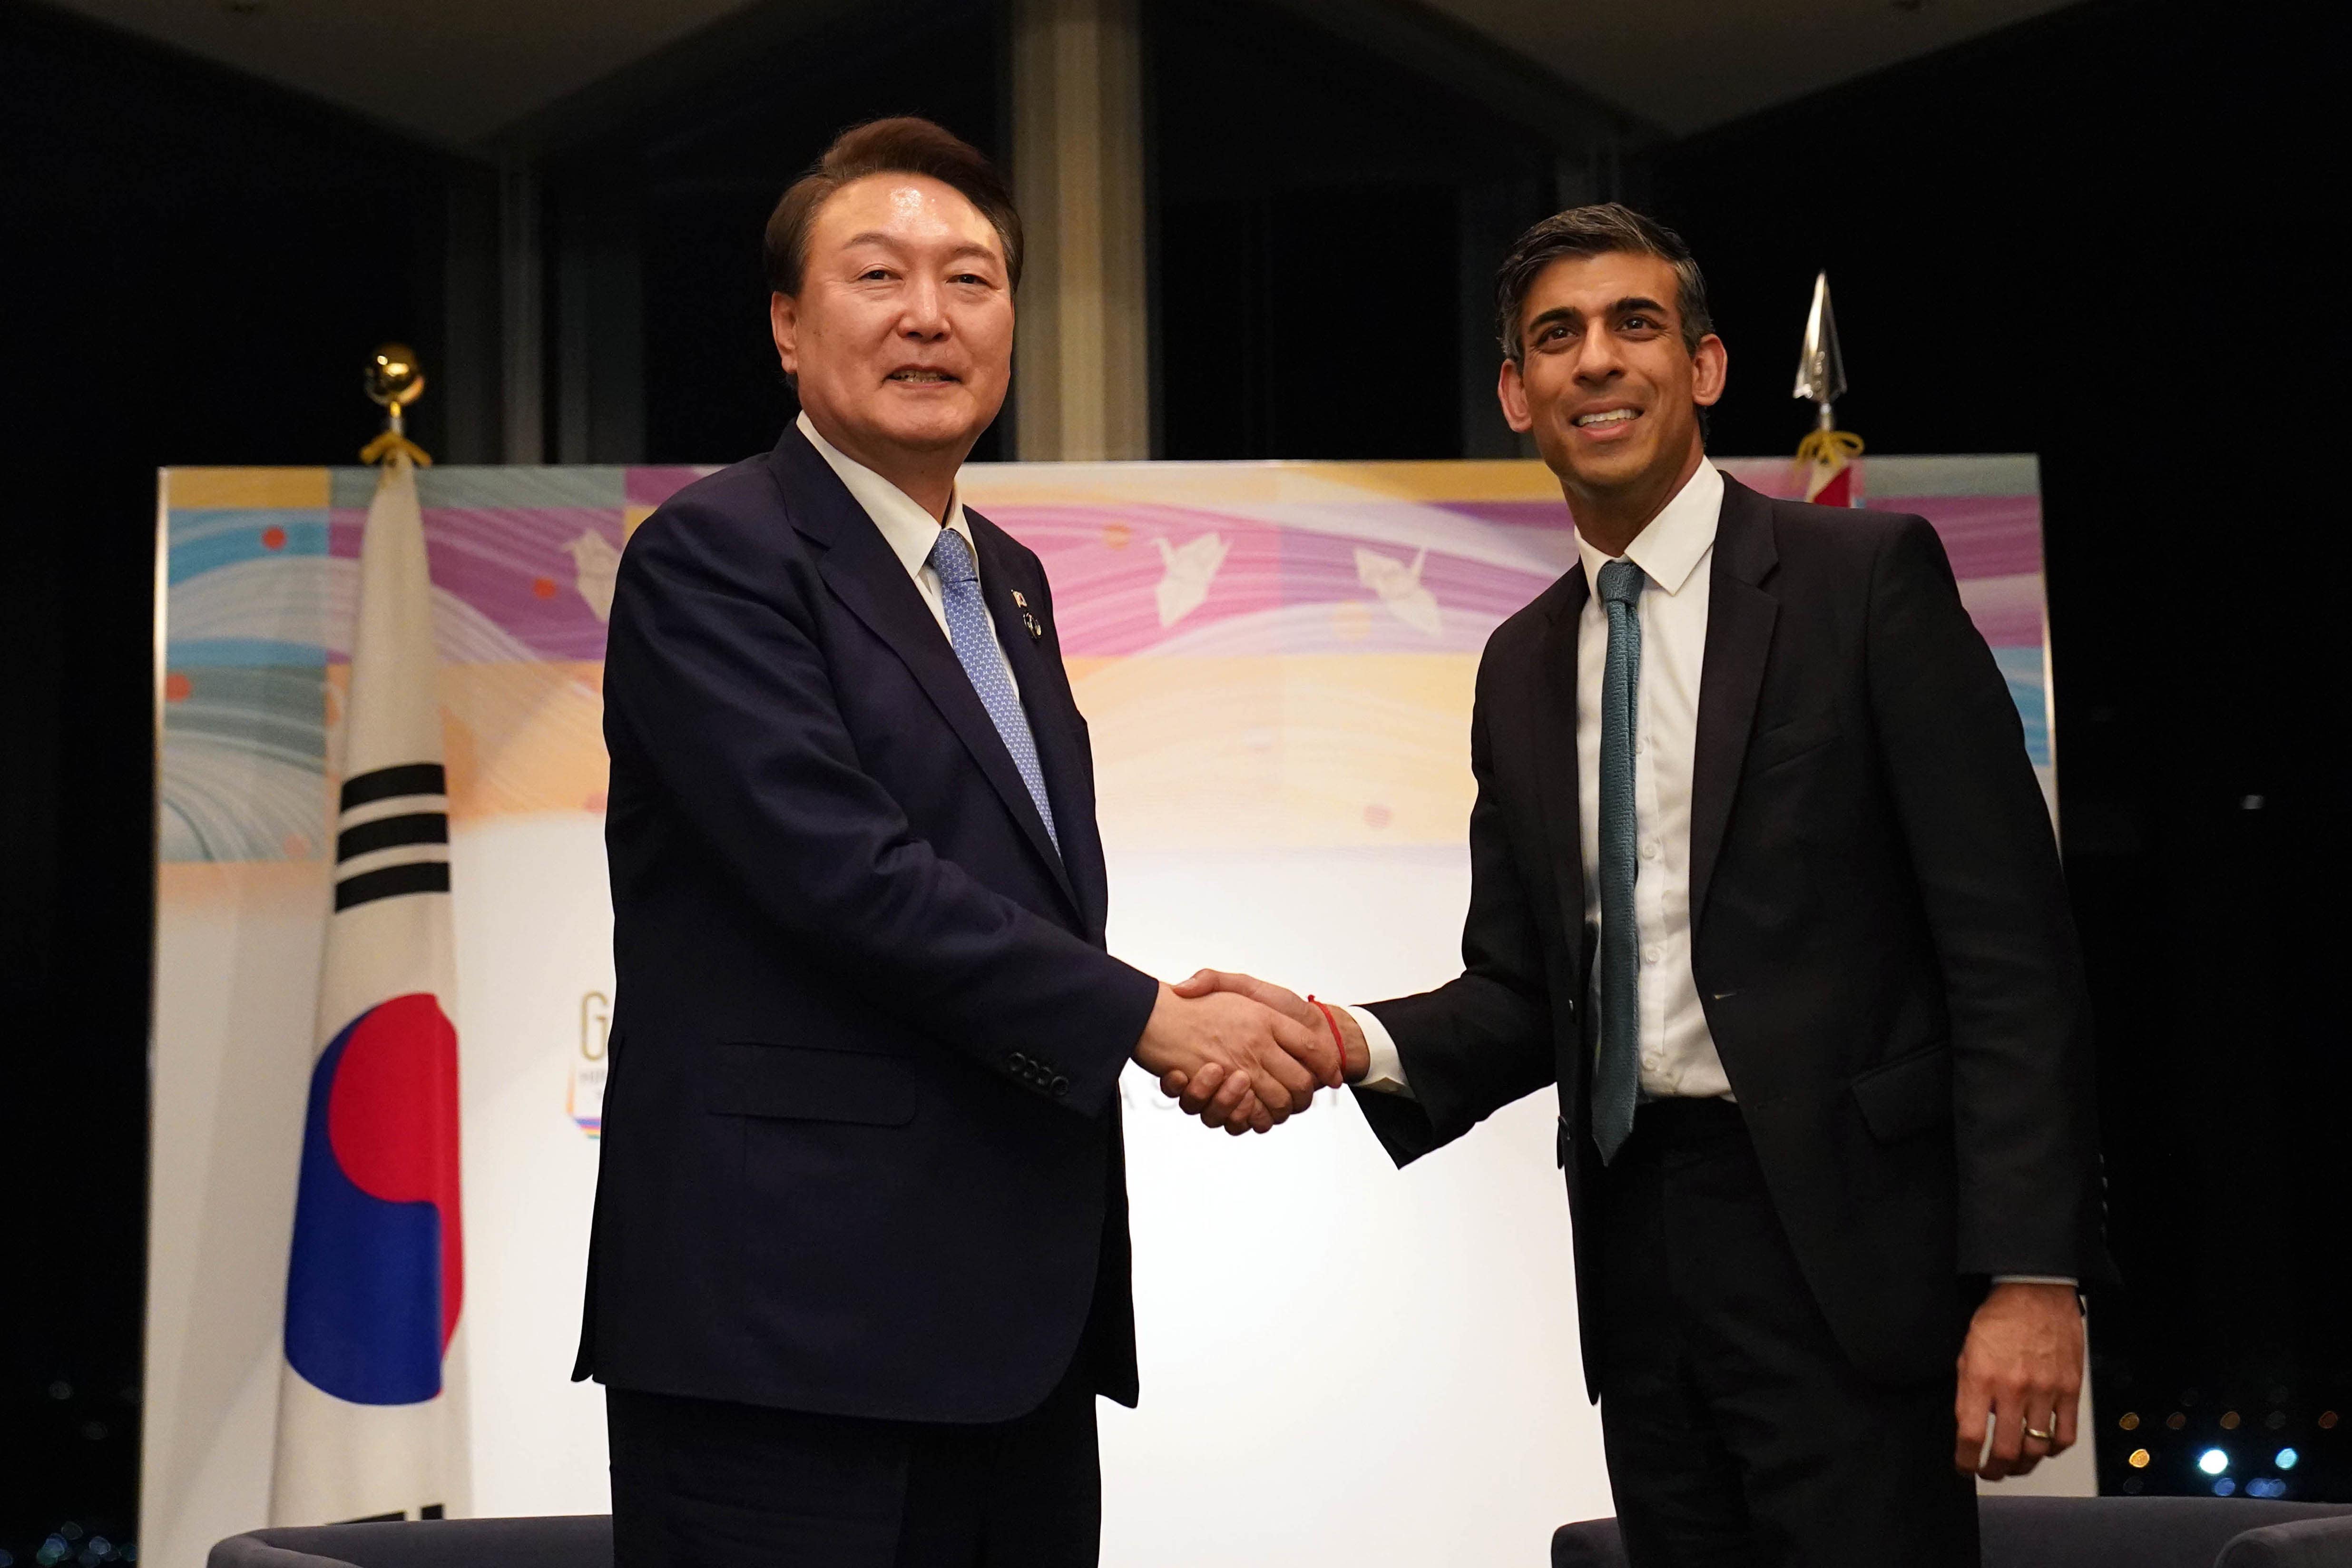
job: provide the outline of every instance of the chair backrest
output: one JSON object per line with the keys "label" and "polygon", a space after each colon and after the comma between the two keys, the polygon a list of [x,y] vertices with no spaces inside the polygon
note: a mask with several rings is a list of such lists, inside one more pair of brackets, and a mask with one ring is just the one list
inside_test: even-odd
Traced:
{"label": "chair backrest", "polygon": [[538,1518],[378,1522],[262,1530],[220,1542],[211,1550],[207,1568],[613,1568],[614,1555],[610,1516],[556,1516]]}
{"label": "chair backrest", "polygon": [[2331,1517],[2263,1526],[2241,1534],[2224,1547],[2215,1568],[2352,1568],[2352,1517]]}
{"label": "chair backrest", "polygon": [[1551,1561],[1554,1568],[1629,1568],[1616,1521],[1610,1519],[1575,1522],[1559,1528],[1552,1540]]}
{"label": "chair backrest", "polygon": [[2251,1530],[2303,1520],[2352,1516],[2352,1508],[2255,1500],[2184,1497],[2009,1498],[1985,1498],[1980,1507],[1984,1568],[2213,1568],[2226,1545]]}
{"label": "chair backrest", "polygon": [[[1980,1505],[1984,1568],[2352,1568],[2352,1506],[2211,1498],[1990,1498]],[[1552,1549],[1553,1568],[1628,1568],[1614,1520],[1573,1523],[1555,1532]]]}

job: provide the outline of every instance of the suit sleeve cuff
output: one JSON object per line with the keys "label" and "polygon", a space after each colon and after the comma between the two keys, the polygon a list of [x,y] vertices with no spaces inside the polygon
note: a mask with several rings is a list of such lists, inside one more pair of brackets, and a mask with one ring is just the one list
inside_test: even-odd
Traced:
{"label": "suit sleeve cuff", "polygon": [[1412,1098],[1412,1091],[1406,1079],[1400,1054],[1391,1034],[1378,1017],[1365,1007],[1341,1005],[1357,1025],[1364,1037],[1369,1058],[1368,1069],[1357,1087],[1374,1091]]}
{"label": "suit sleeve cuff", "polygon": [[1999,1274],[1991,1277],[1992,1284],[2006,1284],[2011,1283],[2056,1285],[2079,1289],[2079,1281],[2076,1278],[2049,1275]]}

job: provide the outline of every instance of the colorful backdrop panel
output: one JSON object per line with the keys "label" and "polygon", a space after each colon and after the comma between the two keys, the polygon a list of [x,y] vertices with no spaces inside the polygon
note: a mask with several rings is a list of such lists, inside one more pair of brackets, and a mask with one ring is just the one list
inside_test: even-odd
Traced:
{"label": "colorful backdrop panel", "polygon": [[[1170,979],[1204,964],[1250,969],[1331,997],[1394,995],[1451,977],[1466,896],[1467,714],[1486,637],[1576,559],[1555,483],[1534,463],[995,465],[967,469],[963,494],[1044,557],[1077,700],[1090,720],[1113,887],[1113,949]],[[1534,1559],[1558,1522],[1610,1510],[1595,1420],[1580,1390],[1566,1217],[1551,1158],[1552,1108],[1538,1095],[1407,1174],[1391,1170],[1343,1097],[1263,1140],[1208,1136],[1133,1075],[1128,1087],[1145,1405],[1105,1415],[1108,1563],[1384,1563]],[[142,1547],[163,1568],[194,1568],[213,1539],[260,1522],[267,1499],[279,1318],[309,1056],[360,535],[374,477],[366,469],[168,471],[154,1190]],[[599,1396],[569,1381],[613,987],[602,830],[601,662],[614,574],[630,531],[700,468],[437,468],[422,473],[454,831],[476,1509],[493,1514],[598,1510],[606,1502]],[[2030,457],[1871,459],[1872,504],[1929,516],[2011,685],[2044,788],[2053,789],[2038,488]],[[1257,1495],[1269,1471],[1301,1506],[1251,1510],[1246,1532],[1169,1500]],[[1727,469],[1760,489],[1789,491],[1786,462],[1730,460]]]}

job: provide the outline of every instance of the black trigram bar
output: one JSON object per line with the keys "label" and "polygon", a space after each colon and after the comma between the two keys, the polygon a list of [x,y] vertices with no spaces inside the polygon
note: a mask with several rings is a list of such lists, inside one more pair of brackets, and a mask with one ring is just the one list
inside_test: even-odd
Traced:
{"label": "black trigram bar", "polygon": [[448,827],[446,813],[426,812],[394,816],[360,824],[341,831],[337,837],[337,858],[339,862],[383,849],[422,844],[447,844]]}
{"label": "black trigram bar", "polygon": [[449,866],[445,860],[429,860],[393,866],[356,875],[335,884],[335,910],[339,912],[377,900],[404,895],[432,892],[447,893],[450,889]]}
{"label": "black trigram bar", "polygon": [[398,796],[446,794],[446,772],[440,763],[410,763],[373,770],[347,779],[341,786],[341,809],[347,812],[358,806]]}

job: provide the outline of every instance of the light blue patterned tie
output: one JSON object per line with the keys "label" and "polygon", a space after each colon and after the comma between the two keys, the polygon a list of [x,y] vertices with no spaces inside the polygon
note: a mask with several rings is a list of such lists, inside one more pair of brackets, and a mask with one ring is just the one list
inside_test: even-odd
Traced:
{"label": "light blue patterned tie", "polygon": [[1635,752],[1641,646],[1638,598],[1645,582],[1641,569],[1627,561],[1613,561],[1601,567],[1596,586],[1609,621],[1601,700],[1598,878],[1602,912],[1597,971],[1601,1039],[1594,1075],[1591,1115],[1594,1136],[1604,1163],[1612,1161],[1633,1130],[1640,1082],[1639,940],[1634,910],[1638,828],[1635,807]]}
{"label": "light blue patterned tie", "polygon": [[927,560],[940,579],[945,616],[953,649],[1000,735],[1056,848],[1059,840],[1033,734],[990,624],[971,549],[954,528],[942,527]]}

